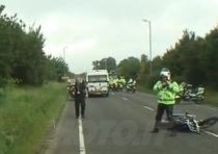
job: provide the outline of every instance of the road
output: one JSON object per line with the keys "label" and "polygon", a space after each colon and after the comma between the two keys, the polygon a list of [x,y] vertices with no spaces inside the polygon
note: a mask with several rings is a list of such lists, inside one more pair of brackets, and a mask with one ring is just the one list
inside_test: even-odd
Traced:
{"label": "road", "polygon": [[[48,140],[46,148],[42,154],[134,154],[181,154],[192,154],[196,153],[201,154],[217,154],[218,148],[217,144],[218,142],[218,124],[207,130],[200,133],[202,134],[184,133],[178,133],[174,136],[167,130],[163,129],[157,134],[150,133],[153,127],[156,107],[156,98],[152,95],[139,92],[132,94],[121,92],[116,93],[111,93],[109,97],[95,97],[87,99],[87,104],[86,117],[84,120],[78,119],[80,120],[75,119],[74,112],[74,101],[68,101],[57,126]],[[175,106],[175,113],[182,113],[186,112],[195,113],[199,119],[211,116],[218,115],[218,110],[217,108],[204,105],[200,105],[183,103]]]}

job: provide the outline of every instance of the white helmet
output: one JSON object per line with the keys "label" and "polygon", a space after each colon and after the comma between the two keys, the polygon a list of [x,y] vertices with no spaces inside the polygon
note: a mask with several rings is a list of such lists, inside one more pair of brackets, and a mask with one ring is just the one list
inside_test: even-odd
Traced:
{"label": "white helmet", "polygon": [[162,68],[161,73],[160,71],[160,76],[163,77],[167,77],[168,80],[170,80],[171,76],[171,74],[168,68]]}
{"label": "white helmet", "polygon": [[130,77],[129,82],[133,82],[133,79],[131,78]]}

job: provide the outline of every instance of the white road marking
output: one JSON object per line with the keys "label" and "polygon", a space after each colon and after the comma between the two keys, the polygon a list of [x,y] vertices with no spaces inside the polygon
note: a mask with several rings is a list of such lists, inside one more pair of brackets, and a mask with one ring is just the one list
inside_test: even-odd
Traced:
{"label": "white road marking", "polygon": [[52,120],[53,124],[53,128],[56,129],[56,127],[55,120]]}
{"label": "white road marking", "polygon": [[215,107],[209,107],[209,109],[213,111],[217,111],[217,108]]}
{"label": "white road marking", "polygon": [[128,98],[124,97],[122,97],[123,100],[128,101]]}
{"label": "white road marking", "polygon": [[213,133],[213,132],[203,130],[205,131],[202,132],[206,132],[205,133],[214,137],[218,138],[218,134]]}
{"label": "white road marking", "polygon": [[161,122],[164,123],[169,123],[169,121],[165,119],[162,119]]}
{"label": "white road marking", "polygon": [[154,109],[148,106],[144,106],[144,108],[150,110],[150,111],[154,111]]}
{"label": "white road marking", "polygon": [[84,139],[83,129],[82,122],[81,118],[78,119],[79,127],[79,138],[80,148],[79,146],[80,150],[79,148],[80,154],[86,154],[85,144]]}

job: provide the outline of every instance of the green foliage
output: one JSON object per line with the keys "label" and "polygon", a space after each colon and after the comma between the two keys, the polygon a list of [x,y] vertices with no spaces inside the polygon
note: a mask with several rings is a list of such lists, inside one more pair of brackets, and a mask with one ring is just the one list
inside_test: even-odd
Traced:
{"label": "green foliage", "polygon": [[65,63],[63,58],[57,58],[49,56],[47,58],[48,60],[48,64],[47,69],[48,79],[51,80],[60,80],[62,76],[69,74],[68,71],[69,73],[68,65]]}
{"label": "green foliage", "polygon": [[218,106],[218,91],[215,91],[211,89],[208,87],[205,94],[206,102],[207,102],[215,106]]}
{"label": "green foliage", "polygon": [[0,97],[0,122],[0,154],[25,154],[36,153],[40,146],[41,141],[46,132],[48,126],[52,121],[56,119],[61,109],[64,104],[66,98],[65,89],[65,85],[58,83],[51,83],[35,88],[26,86],[21,88],[9,87],[5,88],[4,97]]}
{"label": "green foliage", "polygon": [[149,62],[147,56],[143,54],[144,55],[141,55],[140,67],[139,70],[137,78],[137,80],[143,83],[146,82],[146,78],[149,74],[149,68],[150,60]]}
{"label": "green foliage", "polygon": [[196,36],[194,32],[192,32],[184,31],[184,33],[182,37],[179,41],[180,42],[176,43],[175,47],[171,49],[163,56],[162,65],[165,66],[169,67],[175,77],[176,78],[180,80],[186,81],[196,85],[203,84],[218,89],[218,72],[216,68],[217,68],[218,62],[218,54],[217,50],[218,46],[218,29],[217,27],[209,33],[205,38],[197,37]]}
{"label": "green foliage", "polygon": [[62,59],[58,58],[52,58],[46,56],[43,50],[45,40],[43,35],[41,32],[41,26],[35,28],[34,26],[27,28],[24,22],[18,18],[16,14],[10,17],[6,14],[2,13],[5,7],[1,5],[0,8],[0,69],[0,87],[4,86],[7,82],[8,79],[12,78],[18,80],[20,84],[41,85],[45,80],[52,79],[58,79],[62,75],[66,74],[68,71],[68,67]]}
{"label": "green foliage", "polygon": [[[151,88],[155,80],[158,80],[161,68],[166,67],[170,69],[173,80],[180,82],[185,81],[195,85],[203,84],[202,85],[218,90],[218,73],[217,69],[218,63],[218,51],[217,53],[218,45],[218,26],[217,26],[207,34],[204,38],[196,36],[195,32],[190,32],[187,30],[184,31],[182,36],[179,40],[175,45],[175,46],[167,50],[167,52],[162,56],[158,56],[153,59],[152,64],[152,76],[150,76],[150,62],[146,55],[142,55],[140,61],[136,58],[132,57],[122,60],[119,64],[116,70],[117,70],[119,75],[123,75],[127,78],[131,77],[133,78],[137,77],[138,83],[145,85],[150,88]],[[93,62],[94,66],[102,66],[101,61]]]}
{"label": "green foliage", "polygon": [[137,77],[137,75],[140,69],[140,62],[138,58],[133,57],[129,57],[129,58],[123,60],[119,63],[118,68],[118,74],[126,77],[127,78],[132,78],[136,79]]}
{"label": "green foliage", "polygon": [[93,61],[92,65],[93,63],[93,69],[107,69],[109,73],[110,72],[115,71],[116,69],[116,60],[112,57],[107,57],[109,58],[104,58],[100,60]]}
{"label": "green foliage", "polygon": [[212,30],[211,31],[208,35],[207,33],[205,40],[206,42],[206,52],[204,52],[203,56],[205,56],[205,61],[204,65],[206,73],[206,76],[208,80],[209,85],[214,88],[218,89],[218,73],[217,69],[218,63],[218,51],[217,53],[218,45],[218,26]]}

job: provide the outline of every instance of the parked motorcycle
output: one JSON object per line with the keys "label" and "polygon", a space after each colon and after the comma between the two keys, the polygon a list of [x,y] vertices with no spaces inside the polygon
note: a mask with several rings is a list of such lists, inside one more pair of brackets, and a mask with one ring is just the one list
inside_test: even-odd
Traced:
{"label": "parked motorcycle", "polygon": [[203,103],[205,96],[204,98],[205,92],[205,88],[201,87],[196,87],[190,84],[186,84],[182,89],[177,95],[176,97],[177,103],[180,103],[181,101],[192,102],[199,104]]}
{"label": "parked motorcycle", "polygon": [[72,98],[74,98],[74,91],[75,93],[74,85],[68,85],[67,87],[68,95]]}
{"label": "parked motorcycle", "polygon": [[115,83],[117,84],[113,83],[111,87],[112,91],[117,91],[115,92],[122,91],[123,91],[123,85],[120,83]]}
{"label": "parked motorcycle", "polygon": [[133,84],[127,84],[126,87],[126,91],[128,92],[135,93],[136,89],[136,86]]}

